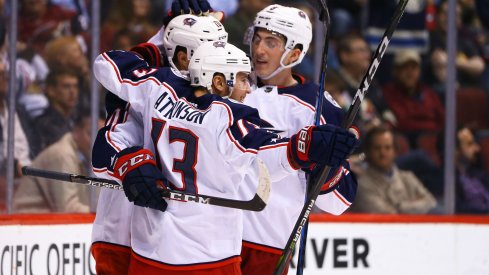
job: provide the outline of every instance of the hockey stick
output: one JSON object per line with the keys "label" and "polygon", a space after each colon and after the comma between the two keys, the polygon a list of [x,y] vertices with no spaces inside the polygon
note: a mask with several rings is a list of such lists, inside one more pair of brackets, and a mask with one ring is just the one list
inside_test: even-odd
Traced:
{"label": "hockey stick", "polygon": [[[366,74],[365,74],[348,111],[346,118],[342,123],[342,127],[346,129],[349,128],[354,120],[366,93],[370,85],[394,32],[403,14],[408,1],[409,0],[400,0],[398,4],[395,12],[385,32],[383,37],[374,54]],[[321,190],[322,185],[326,180],[331,168],[327,166],[322,168],[317,178],[312,179],[311,182],[313,182],[312,189],[309,193],[307,202],[304,206],[298,218],[291,234],[274,271],[274,275],[282,275],[286,265],[289,261],[295,248],[297,241],[300,237],[301,232],[304,225],[307,221],[313,206]]]}
{"label": "hockey stick", "polygon": [[[259,184],[256,193],[252,199],[248,201],[243,201],[204,195],[198,194],[191,194],[173,190],[165,189],[161,189],[161,196],[168,199],[184,202],[191,202],[244,210],[255,211],[260,211],[264,209],[268,201],[271,183],[267,169],[263,163],[259,162]],[[123,190],[123,188],[120,184],[113,180],[66,173],[61,172],[44,170],[26,166],[22,168],[23,175],[46,178],[55,180],[64,181],[117,190]]]}
{"label": "hockey stick", "polygon": [[[320,7],[321,11],[319,15],[320,22],[322,21],[326,32],[325,37],[323,48],[322,56],[321,69],[319,80],[319,88],[317,92],[315,119],[314,122],[316,126],[320,125],[320,120],[322,112],[323,103],[324,99],[324,90],[325,78],[327,67],[328,51],[329,47],[330,31],[330,16],[326,0],[318,0]],[[307,220],[302,228],[302,232],[300,242],[298,258],[297,263],[297,268],[296,275],[302,275],[305,264],[305,260],[304,260],[307,242],[308,220]],[[308,198],[308,194],[312,186],[309,175],[306,185],[305,203],[307,203]]]}

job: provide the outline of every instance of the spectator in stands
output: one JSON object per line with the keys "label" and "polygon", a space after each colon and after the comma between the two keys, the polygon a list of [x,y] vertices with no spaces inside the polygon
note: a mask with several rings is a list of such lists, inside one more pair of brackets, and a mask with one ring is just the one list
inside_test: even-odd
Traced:
{"label": "spectator in stands", "polygon": [[394,162],[396,156],[396,152],[393,133],[388,129],[380,127],[376,127],[367,133],[365,138],[364,145],[367,163],[367,167],[364,172],[358,179],[358,187],[357,196],[351,208],[353,212],[380,213],[399,214],[403,213],[410,214],[422,214],[426,213],[436,206],[436,200],[416,177],[412,172],[398,169]]}
{"label": "spectator in stands", "polygon": [[[14,211],[25,213],[66,212],[89,212],[89,187],[76,184],[35,177],[24,177],[14,195]],[[75,124],[72,130],[64,135],[62,138],[41,152],[34,160],[32,166],[36,168],[78,174],[87,174],[90,166],[91,141],[90,137],[91,121],[89,116],[89,112],[84,112],[75,120]]]}
{"label": "spectator in stands", "polygon": [[489,213],[489,176],[484,170],[480,164],[479,154],[481,149],[480,145],[476,141],[474,134],[468,127],[462,127],[457,131],[456,144],[456,213]]}
{"label": "spectator in stands", "polygon": [[[370,63],[370,50],[365,40],[360,36],[353,34],[341,38],[338,42],[337,47],[337,54],[340,65],[340,69],[336,71],[339,76],[346,85],[345,88],[350,98],[354,98],[361,81],[367,70]],[[367,94],[362,103],[359,115],[355,123],[363,133],[373,126],[378,126],[380,123],[380,118],[385,115],[386,106],[382,94],[374,78],[371,84]],[[326,81],[327,83],[329,78],[327,74]]]}
{"label": "spectator in stands", "polygon": [[[461,86],[480,86],[481,82],[481,76],[485,68],[484,62],[477,47],[476,39],[469,30],[462,24],[460,3],[457,2],[456,18],[457,36],[457,52],[456,56],[457,80]],[[434,31],[430,33],[430,40],[431,50],[430,59],[434,69],[446,67],[447,58],[446,47],[448,23],[448,4],[446,0],[440,0],[436,14],[437,27]],[[434,74],[435,76],[434,83],[444,83],[446,80],[446,74],[443,73],[437,74],[435,70]]]}
{"label": "spectator in stands", "polygon": [[392,122],[397,130],[405,134],[409,140],[412,148],[417,147],[417,139],[421,134],[430,133],[438,133],[442,130],[444,123],[444,108],[437,94],[428,86],[424,85],[421,81],[421,59],[418,53],[412,50],[402,50],[395,55],[393,72],[394,76],[394,81],[383,88],[383,94],[388,106],[395,116],[395,121]]}
{"label": "spectator in stands", "polygon": [[337,46],[337,53],[340,64],[339,74],[347,84],[347,88],[352,98],[355,94],[357,89],[370,63],[371,52],[365,40],[361,36],[355,35],[348,35],[340,39]]}
{"label": "spectator in stands", "polygon": [[49,42],[46,46],[44,56],[49,68],[56,68],[60,70],[68,69],[76,72],[77,74],[80,94],[77,109],[88,109],[90,106],[90,73],[90,68],[88,59],[84,54],[78,40],[73,36],[67,36],[55,39]]}
{"label": "spectator in stands", "polygon": [[18,22],[19,44],[19,51],[32,49],[37,53],[42,53],[44,47],[49,40],[59,36],[73,34],[74,27],[77,23],[76,12],[66,10],[56,5],[51,4],[46,0],[22,0],[20,3],[20,9],[18,18]]}
{"label": "spectator in stands", "polygon": [[152,9],[152,1],[148,0],[123,0],[121,1],[112,1],[112,6],[106,22],[102,25],[101,46],[101,51],[109,50],[111,45],[114,43],[115,36],[119,31],[124,29],[137,38],[136,43],[146,42],[150,38],[158,31],[158,27],[150,21]]}
{"label": "spectator in stands", "polygon": [[[338,42],[337,47],[337,54],[340,65],[339,73],[340,75],[347,85],[347,89],[351,97],[353,98],[367,70],[371,60],[371,52],[365,39],[357,35],[353,34],[341,38]],[[378,113],[382,114],[385,109],[385,102],[383,101],[381,91],[374,79],[371,84],[366,97],[373,103]]]}
{"label": "spectator in stands", "polygon": [[30,140],[33,144],[34,155],[36,155],[43,149],[60,139],[66,133],[72,129],[73,122],[72,118],[78,102],[78,96],[79,92],[77,72],[68,68],[54,68],[49,74],[46,80],[46,95],[48,98],[49,106],[44,113],[35,119],[34,124],[37,136],[33,137]]}

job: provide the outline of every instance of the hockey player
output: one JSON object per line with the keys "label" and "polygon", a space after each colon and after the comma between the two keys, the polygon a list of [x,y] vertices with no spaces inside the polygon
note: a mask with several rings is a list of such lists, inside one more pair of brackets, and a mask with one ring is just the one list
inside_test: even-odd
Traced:
{"label": "hockey player", "polygon": [[[131,104],[137,114],[144,115],[144,134],[152,138],[143,145],[151,150],[134,147],[123,150],[117,154],[112,166],[114,175],[122,181],[126,195],[133,201],[145,198],[152,202],[153,189],[148,186],[149,180],[155,181],[167,179],[171,187],[188,192],[201,193],[238,199],[238,190],[248,183],[256,182],[258,176],[257,167],[258,157],[262,158],[273,173],[271,178],[276,181],[300,168],[309,167],[315,163],[337,166],[341,164],[356,142],[355,136],[335,126],[326,125],[302,129],[288,141],[258,127],[268,124],[260,119],[256,110],[242,104],[237,104],[207,92],[225,95],[236,89],[247,88],[246,74],[250,72],[250,61],[243,52],[231,45],[218,41],[204,44],[195,52],[189,67],[191,82],[200,97],[177,98],[172,82],[167,77],[168,68],[155,69],[130,52],[113,51],[102,54],[95,61],[94,74],[105,87]],[[239,266],[239,255],[241,248],[241,210],[231,209],[169,200],[167,206],[146,205],[157,209],[134,207],[131,225],[131,244],[133,251],[128,274],[241,274]],[[159,173],[157,166],[161,167],[164,176]],[[150,151],[155,151],[156,159]]]}
{"label": "hockey player", "polygon": [[[188,80],[188,65],[191,54],[204,41],[227,41],[227,34],[219,21],[212,17],[199,17],[192,15],[182,15],[174,18],[156,35],[149,41],[154,43],[143,43],[131,49],[147,61],[150,66],[158,67],[163,65],[174,69],[166,74],[175,84],[179,97],[192,94]],[[130,220],[133,204],[129,202],[123,193],[112,190],[105,189],[101,191],[92,233],[92,252],[96,262],[96,270],[98,274],[127,274],[131,250],[130,245]],[[93,171],[97,176],[117,180],[109,168],[114,155],[126,148],[145,143],[142,133],[143,125],[142,118],[134,112],[128,103],[111,93],[107,93],[105,102],[107,114],[106,126],[100,130],[93,148]],[[161,58],[159,49],[153,44],[162,45],[168,58]],[[152,204],[157,205],[164,205],[165,201],[158,197],[154,197]],[[139,201],[135,204],[146,204]]]}
{"label": "hockey player", "polygon": [[[312,38],[312,28],[308,16],[299,9],[277,5],[271,5],[258,13],[254,21],[252,39],[250,48],[253,66],[261,86],[245,98],[244,103],[258,109],[261,117],[276,128],[284,131],[282,135],[289,137],[307,125],[314,124],[315,106],[318,86],[310,82],[306,82],[301,76],[292,73],[292,67],[300,63],[306,54]],[[273,188],[267,207],[261,212],[244,212],[243,248],[242,253],[242,272],[247,275],[256,274],[272,274],[304,203],[306,188],[304,171],[298,171],[280,182],[281,188]],[[340,215],[350,206],[356,193],[356,180],[345,165],[332,168],[329,178],[335,180],[328,181],[316,202],[316,206],[325,211],[335,215]],[[325,100],[322,108],[321,123],[340,125],[344,114],[341,109],[327,92],[324,92]],[[330,183],[335,183],[334,188],[328,189]]]}

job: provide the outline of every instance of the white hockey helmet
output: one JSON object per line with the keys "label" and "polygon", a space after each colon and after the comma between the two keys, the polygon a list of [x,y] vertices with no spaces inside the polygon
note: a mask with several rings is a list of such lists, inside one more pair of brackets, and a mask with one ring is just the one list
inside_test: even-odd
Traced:
{"label": "white hockey helmet", "polygon": [[[292,7],[287,7],[275,4],[267,7],[259,12],[258,13],[254,21],[251,35],[248,36],[252,38],[257,28],[262,28],[282,35],[286,38],[285,51],[281,58],[279,68],[270,75],[265,77],[260,77],[263,79],[268,79],[274,76],[283,69],[292,67],[300,63],[307,53],[312,39],[312,25],[306,13],[299,9]],[[285,58],[289,52],[298,45],[302,45],[301,54],[297,61],[287,65],[283,63]],[[249,53],[253,54],[251,48]]]}
{"label": "white hockey helmet", "polygon": [[242,50],[231,44],[221,41],[216,41],[212,42],[207,42],[201,45],[195,52],[190,60],[189,69],[191,85],[194,86],[201,86],[205,87],[212,92],[212,80],[215,73],[222,73],[225,77],[227,84],[230,88],[230,95],[232,92],[232,87],[234,87],[236,76],[239,72],[250,73],[251,71],[251,62],[248,56]]}
{"label": "white hockey helmet", "polygon": [[223,25],[218,20],[211,16],[198,16],[188,14],[180,15],[171,20],[164,30],[163,44],[170,64],[175,70],[177,68],[173,61],[173,59],[177,46],[181,46],[187,48],[187,56],[189,60],[197,48],[203,43],[209,41],[222,41],[227,42],[228,34],[225,30]]}

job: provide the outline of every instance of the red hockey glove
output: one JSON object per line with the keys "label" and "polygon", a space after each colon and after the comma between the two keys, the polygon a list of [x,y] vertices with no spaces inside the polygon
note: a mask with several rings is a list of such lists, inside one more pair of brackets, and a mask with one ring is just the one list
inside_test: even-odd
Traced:
{"label": "red hockey glove", "polygon": [[157,46],[153,44],[149,43],[141,43],[131,48],[130,51],[137,53],[137,54],[147,62],[150,67],[161,67],[162,65],[162,58],[161,53]]}
{"label": "red hockey glove", "polygon": [[318,126],[308,126],[303,128],[296,134],[291,137],[288,146],[288,155],[292,162],[296,168],[310,168],[315,164],[327,165],[331,167],[337,167],[343,164],[358,143],[356,136],[347,130],[341,128],[330,124],[326,124]]}
{"label": "red hockey glove", "polygon": [[164,178],[161,172],[157,167],[152,152],[139,146],[134,146],[123,150],[117,154],[113,166],[114,175],[122,181],[125,194],[130,201],[139,206],[152,208],[162,211],[166,210],[167,204],[160,194],[160,189],[165,187],[163,184]]}

